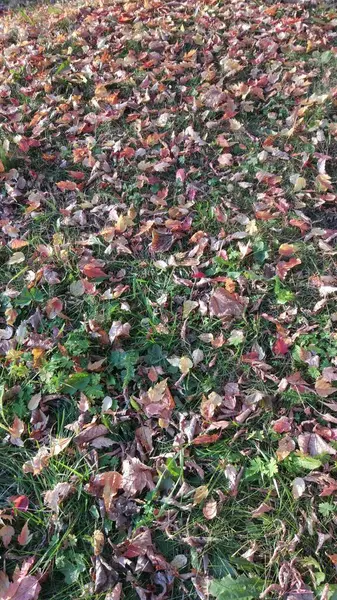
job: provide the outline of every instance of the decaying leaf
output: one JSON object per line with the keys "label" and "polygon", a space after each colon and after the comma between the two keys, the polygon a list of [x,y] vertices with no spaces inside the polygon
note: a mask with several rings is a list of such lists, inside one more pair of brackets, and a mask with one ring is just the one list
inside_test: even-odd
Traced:
{"label": "decaying leaf", "polygon": [[20,569],[17,567],[12,577],[12,582],[10,582],[6,574],[2,571],[0,573],[0,587],[4,581],[5,585],[1,587],[3,591],[2,600],[36,600],[38,599],[41,588],[38,578],[34,575],[29,575],[29,572],[34,562],[34,558],[29,558],[24,561]]}
{"label": "decaying leaf", "polygon": [[145,393],[140,396],[139,402],[145,413],[148,417],[158,417],[162,426],[167,426],[169,422],[172,412],[175,406],[175,403],[168,386],[168,380],[166,379],[156,384]]}
{"label": "decaying leaf", "polygon": [[96,556],[100,555],[103,549],[105,541],[104,533],[100,530],[95,530],[93,535],[93,539],[94,555]]}
{"label": "decaying leaf", "polygon": [[208,520],[213,520],[217,515],[218,506],[216,500],[211,500],[207,502],[203,508],[203,513],[204,517]]}
{"label": "decaying leaf", "polygon": [[146,488],[151,491],[155,487],[152,476],[152,469],[148,466],[144,464],[137,458],[129,457],[123,461],[123,488],[128,495],[133,496],[142,492]]}
{"label": "decaying leaf", "polygon": [[111,326],[109,332],[109,338],[111,343],[114,343],[116,339],[120,338],[121,337],[129,337],[130,333],[131,325],[128,323],[122,324],[122,322],[120,321],[114,321]]}
{"label": "decaying leaf", "polygon": [[304,479],[300,477],[296,477],[293,481],[292,486],[292,492],[294,499],[298,499],[302,496],[304,492],[306,487]]}
{"label": "decaying leaf", "polygon": [[217,288],[211,295],[209,307],[210,315],[220,318],[236,317],[240,317],[244,312],[246,304],[246,300],[242,297],[237,294],[228,292],[225,288]]}
{"label": "decaying leaf", "polygon": [[253,518],[257,518],[261,516],[266,513],[267,513],[273,510],[273,508],[269,505],[265,503],[262,503],[259,507],[252,511],[252,513],[251,513]]}
{"label": "decaying leaf", "polygon": [[20,546],[25,546],[30,541],[32,536],[30,533],[28,525],[28,521],[24,524],[20,533],[18,536],[17,540]]}
{"label": "decaying leaf", "polygon": [[49,508],[55,513],[58,514],[61,503],[72,494],[75,490],[74,485],[66,482],[62,482],[64,483],[59,483],[52,489],[45,492],[44,501],[45,505]]}

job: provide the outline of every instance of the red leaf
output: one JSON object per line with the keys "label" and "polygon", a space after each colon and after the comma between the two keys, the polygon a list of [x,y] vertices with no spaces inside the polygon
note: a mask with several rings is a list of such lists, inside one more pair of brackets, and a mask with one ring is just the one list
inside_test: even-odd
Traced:
{"label": "red leaf", "polygon": [[59,315],[62,312],[63,308],[63,302],[58,298],[56,297],[49,299],[46,305],[46,313],[49,319],[53,319]]}
{"label": "red leaf", "polygon": [[182,168],[181,168],[177,170],[176,175],[176,180],[181,182],[182,183],[184,182],[186,178],[186,174],[184,169]]}
{"label": "red leaf", "polygon": [[273,346],[273,351],[275,355],[284,355],[288,353],[289,349],[288,345],[285,343],[284,339],[280,336],[278,336],[276,341]]}
{"label": "red leaf", "polygon": [[81,181],[85,178],[85,173],[80,171],[70,171],[72,170],[68,171],[68,175],[72,177],[74,179]]}
{"label": "red leaf", "polygon": [[204,434],[200,435],[192,441],[193,446],[194,445],[198,445],[207,444],[213,443],[219,440],[221,434],[219,433],[215,433],[217,434]]}
{"label": "red leaf", "polygon": [[17,538],[19,545],[23,546],[27,544],[28,543],[30,538],[30,534],[28,526],[28,520],[24,525],[20,533]]}
{"label": "red leaf", "polygon": [[95,264],[89,263],[84,266],[82,270],[85,276],[89,277],[90,278],[96,278],[107,277],[107,275],[99,266],[95,266]]}
{"label": "red leaf", "polygon": [[288,261],[281,261],[276,264],[276,272],[278,276],[281,280],[284,280],[289,270],[293,269],[296,266],[301,264],[301,260],[298,258],[292,258]]}
{"label": "red leaf", "polygon": [[14,509],[17,509],[18,511],[25,512],[28,510],[29,503],[29,499],[27,496],[23,495],[18,495],[20,496],[13,496],[9,497],[9,501],[13,504]]}
{"label": "red leaf", "polygon": [[310,225],[304,221],[303,221],[299,219],[290,219],[289,224],[295,227],[298,227],[303,235],[304,235],[305,232],[310,229]]}
{"label": "red leaf", "polygon": [[34,148],[40,147],[41,143],[41,142],[35,139],[31,138],[22,137],[18,145],[21,151],[27,153],[30,149],[36,147]]}
{"label": "red leaf", "polygon": [[68,180],[66,181],[61,181],[56,183],[56,186],[62,191],[73,191],[78,190],[78,187],[76,183]]}
{"label": "red leaf", "polygon": [[288,417],[284,416],[278,419],[273,425],[273,431],[277,433],[286,433],[291,431],[291,423]]}

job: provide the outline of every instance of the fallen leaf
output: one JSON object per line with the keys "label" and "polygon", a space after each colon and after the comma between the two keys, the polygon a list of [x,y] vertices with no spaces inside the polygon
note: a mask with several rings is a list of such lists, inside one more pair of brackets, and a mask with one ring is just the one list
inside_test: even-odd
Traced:
{"label": "fallen leaf", "polygon": [[[2,600],[37,600],[41,589],[41,586],[36,576],[27,574],[32,567],[34,560],[30,558],[23,562],[20,571],[18,568],[13,575],[13,581],[7,583],[4,595],[2,596]],[[0,574],[4,572],[0,572]]]}
{"label": "fallen leaf", "polygon": [[107,277],[107,275],[102,269],[102,268],[94,264],[90,263],[89,263],[85,265],[84,266],[82,270],[82,271],[86,277],[93,279],[99,278],[103,278]]}
{"label": "fallen leaf", "polygon": [[30,400],[28,404],[28,409],[32,411],[37,409],[41,401],[42,396],[41,392],[37,392],[39,393],[33,395]]}
{"label": "fallen leaf", "polygon": [[263,515],[264,514],[269,512],[273,510],[273,508],[265,503],[262,503],[257,509],[253,510],[251,514],[252,518],[257,518]]}
{"label": "fallen leaf", "polygon": [[121,321],[114,321],[111,326],[109,332],[109,338],[111,343],[114,343],[115,340],[121,337],[129,337],[130,333],[131,325],[128,323],[123,324]]}
{"label": "fallen leaf", "polygon": [[108,512],[110,510],[110,506],[112,499],[116,496],[118,492],[123,486],[123,479],[122,475],[115,471],[112,471],[104,473],[104,484],[102,496],[103,498],[105,507]]}
{"label": "fallen leaf", "polygon": [[210,520],[214,519],[217,515],[217,509],[218,509],[216,500],[211,500],[207,502],[203,508],[203,513],[204,517],[208,520]]}
{"label": "fallen leaf", "polygon": [[10,434],[10,442],[14,445],[19,446],[23,446],[24,444],[21,438],[25,430],[25,425],[23,421],[18,417],[15,415],[12,425],[8,430]]}
{"label": "fallen leaf", "polygon": [[276,264],[276,272],[279,278],[283,281],[290,270],[297,266],[301,264],[302,261],[298,258],[292,258],[288,261],[281,261]]}
{"label": "fallen leaf", "polygon": [[83,429],[80,433],[75,436],[74,442],[80,446],[91,442],[97,438],[106,435],[109,431],[106,426],[102,424],[98,425],[94,424],[90,424]]}
{"label": "fallen leaf", "polygon": [[46,313],[49,319],[53,319],[55,318],[62,312],[63,308],[63,303],[59,298],[55,297],[47,301],[46,308],[45,307]]}
{"label": "fallen leaf", "polygon": [[9,525],[6,525],[0,528],[0,537],[5,548],[8,548],[10,542],[15,533],[15,531],[13,527]]}
{"label": "fallen leaf", "polygon": [[78,187],[76,183],[69,180],[65,180],[67,181],[61,181],[56,183],[56,186],[62,191],[73,191],[78,190]]}
{"label": "fallen leaf", "polygon": [[300,477],[296,477],[293,481],[292,486],[292,492],[294,499],[298,499],[302,496],[304,492],[306,487],[304,479]]}
{"label": "fallen leaf", "polygon": [[218,157],[218,162],[221,168],[222,167],[231,166],[233,163],[233,156],[229,153],[224,153]]}
{"label": "fallen leaf", "polygon": [[57,515],[59,511],[60,504],[66,499],[73,493],[74,493],[75,489],[74,485],[66,482],[58,483],[53,489],[45,491],[44,498],[44,504],[49,508]]}
{"label": "fallen leaf", "polygon": [[30,541],[32,536],[30,533],[28,526],[28,522],[27,520],[18,536],[17,541],[18,541],[19,545],[24,546]]}
{"label": "fallen leaf", "polygon": [[149,418],[154,417],[160,417],[162,426],[167,426],[170,420],[171,415],[175,405],[175,403],[168,386],[168,380],[166,379],[157,383],[145,393],[140,395],[139,402],[140,406],[143,408],[144,412]]}
{"label": "fallen leaf", "polygon": [[13,496],[9,497],[9,501],[13,504],[13,508],[17,510],[22,512],[26,512],[28,510],[29,504],[29,499],[27,496],[23,495],[18,495],[20,496]]}
{"label": "fallen leaf", "polygon": [[295,450],[296,446],[294,441],[290,436],[286,435],[279,442],[278,447],[276,451],[276,453],[278,461],[281,461],[285,459],[290,454]]}
{"label": "fallen leaf", "polygon": [[23,252],[15,252],[10,258],[7,263],[8,265],[12,265],[19,264],[25,261],[26,259],[26,258]]}
{"label": "fallen leaf", "polygon": [[186,300],[183,305],[183,319],[186,319],[192,311],[194,311],[199,305],[199,303],[195,301],[190,300]]}
{"label": "fallen leaf", "polygon": [[142,492],[146,488],[152,491],[155,487],[152,476],[152,469],[148,466],[142,463],[138,458],[129,457],[123,461],[123,488],[128,495],[133,496]]}
{"label": "fallen leaf", "polygon": [[208,487],[206,485],[202,485],[195,489],[194,494],[193,500],[193,504],[196,505],[200,504],[204,499],[206,499],[209,493]]}
{"label": "fallen leaf", "polygon": [[237,294],[229,292],[223,288],[217,288],[211,295],[209,307],[211,316],[215,316],[219,318],[232,317],[241,317],[245,309],[245,299],[241,297]]}
{"label": "fallen leaf", "polygon": [[105,541],[104,533],[103,532],[99,530],[95,530],[93,535],[93,539],[94,555],[97,556],[101,554],[104,547]]}

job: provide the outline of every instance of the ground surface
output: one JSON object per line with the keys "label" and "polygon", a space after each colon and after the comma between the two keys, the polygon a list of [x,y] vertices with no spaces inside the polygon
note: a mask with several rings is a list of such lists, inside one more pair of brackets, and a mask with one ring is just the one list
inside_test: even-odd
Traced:
{"label": "ground surface", "polygon": [[144,0],[135,3],[99,2],[47,5],[2,13],[0,20],[0,177],[2,185],[0,225],[1,299],[0,343],[1,389],[0,545],[4,571],[0,575],[0,597],[9,600],[89,598],[158,600],[190,598],[229,600],[236,598],[335,599],[336,565],[337,344],[336,275],[337,13],[333,8],[254,2],[164,2]]}

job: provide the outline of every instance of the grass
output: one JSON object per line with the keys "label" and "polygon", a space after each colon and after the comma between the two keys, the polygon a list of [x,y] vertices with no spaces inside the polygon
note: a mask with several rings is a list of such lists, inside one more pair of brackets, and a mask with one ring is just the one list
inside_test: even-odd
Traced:
{"label": "grass", "polygon": [[[1,100],[0,169],[2,188],[0,251],[0,363],[1,373],[0,520],[13,516],[14,535],[7,545],[0,531],[0,553],[8,577],[29,557],[35,557],[30,573],[41,582],[40,600],[108,599],[113,583],[100,587],[99,559],[117,570],[125,600],[208,598],[204,590],[211,579],[257,577],[262,591],[275,583],[282,588],[267,598],[287,597],[308,585],[315,599],[336,597],[334,530],[336,515],[335,495],[321,496],[325,476],[336,477],[335,455],[302,450],[301,436],[319,434],[332,451],[337,450],[334,423],[334,395],[315,394],[315,387],[329,367],[333,386],[337,349],[333,291],[320,295],[321,285],[335,286],[335,152],[336,58],[333,28],[336,9],[301,5],[265,5],[262,1],[165,4],[153,1],[90,3],[80,0],[68,5],[36,5],[0,15],[2,61],[0,65]],[[154,488],[131,493],[120,488],[107,509],[95,479],[109,471],[123,472],[126,457],[136,457],[150,469]],[[143,409],[144,393],[166,378],[175,405],[167,423]],[[210,296],[218,286],[243,297],[248,305],[242,314],[226,319],[209,313]],[[70,444],[35,475],[22,467],[56,439],[71,438]],[[294,446],[282,461],[277,453],[287,434],[275,432],[274,424],[281,416],[289,418]],[[107,446],[75,442],[90,424],[105,425]],[[127,549],[148,528],[152,534],[153,554],[128,556]],[[46,492],[69,482],[73,491],[54,512],[44,500]],[[294,244],[293,255],[302,261],[281,278],[282,244]],[[208,419],[202,410],[211,392],[221,395],[221,404]],[[111,342],[108,333],[113,322],[130,325],[130,333]],[[305,478],[306,492],[296,500],[292,490],[294,478]],[[164,251],[155,252],[155,230],[171,241]],[[16,495],[29,498],[28,510],[11,510]],[[191,358],[201,356],[186,372],[171,360]],[[95,260],[104,273],[91,278],[84,269]],[[298,372],[308,387],[300,392],[289,378]],[[161,553],[167,562],[184,559],[180,571],[157,561]],[[48,304],[54,297],[63,307],[50,319]],[[232,493],[228,470],[240,475],[236,494]],[[231,383],[239,388],[233,406],[225,393]],[[31,537],[25,545],[17,539],[27,521]],[[207,519],[207,502],[217,501],[217,515]],[[17,439],[11,432],[17,418],[25,429]],[[148,447],[138,432],[144,425],[154,447]],[[94,550],[96,531],[104,534],[104,547]],[[78,189],[62,191],[57,182],[76,182]],[[215,435],[211,443],[194,443],[203,433]],[[293,181],[298,174],[306,180],[303,189],[296,190]],[[328,187],[319,187],[318,174],[329,174]],[[274,348],[279,335],[287,346],[283,354]],[[207,498],[196,502],[195,493],[207,487]],[[28,403],[40,392],[41,403],[33,410]],[[265,502],[269,511],[254,517],[254,511]],[[218,165],[221,154],[232,156],[227,166]],[[80,279],[86,293],[74,293],[74,286]],[[252,407],[249,399],[258,392],[262,396]],[[228,421],[228,427],[218,430],[217,421]],[[233,598],[223,591],[216,600]],[[15,248],[18,239],[29,244]],[[194,307],[186,317],[186,303]]]}

